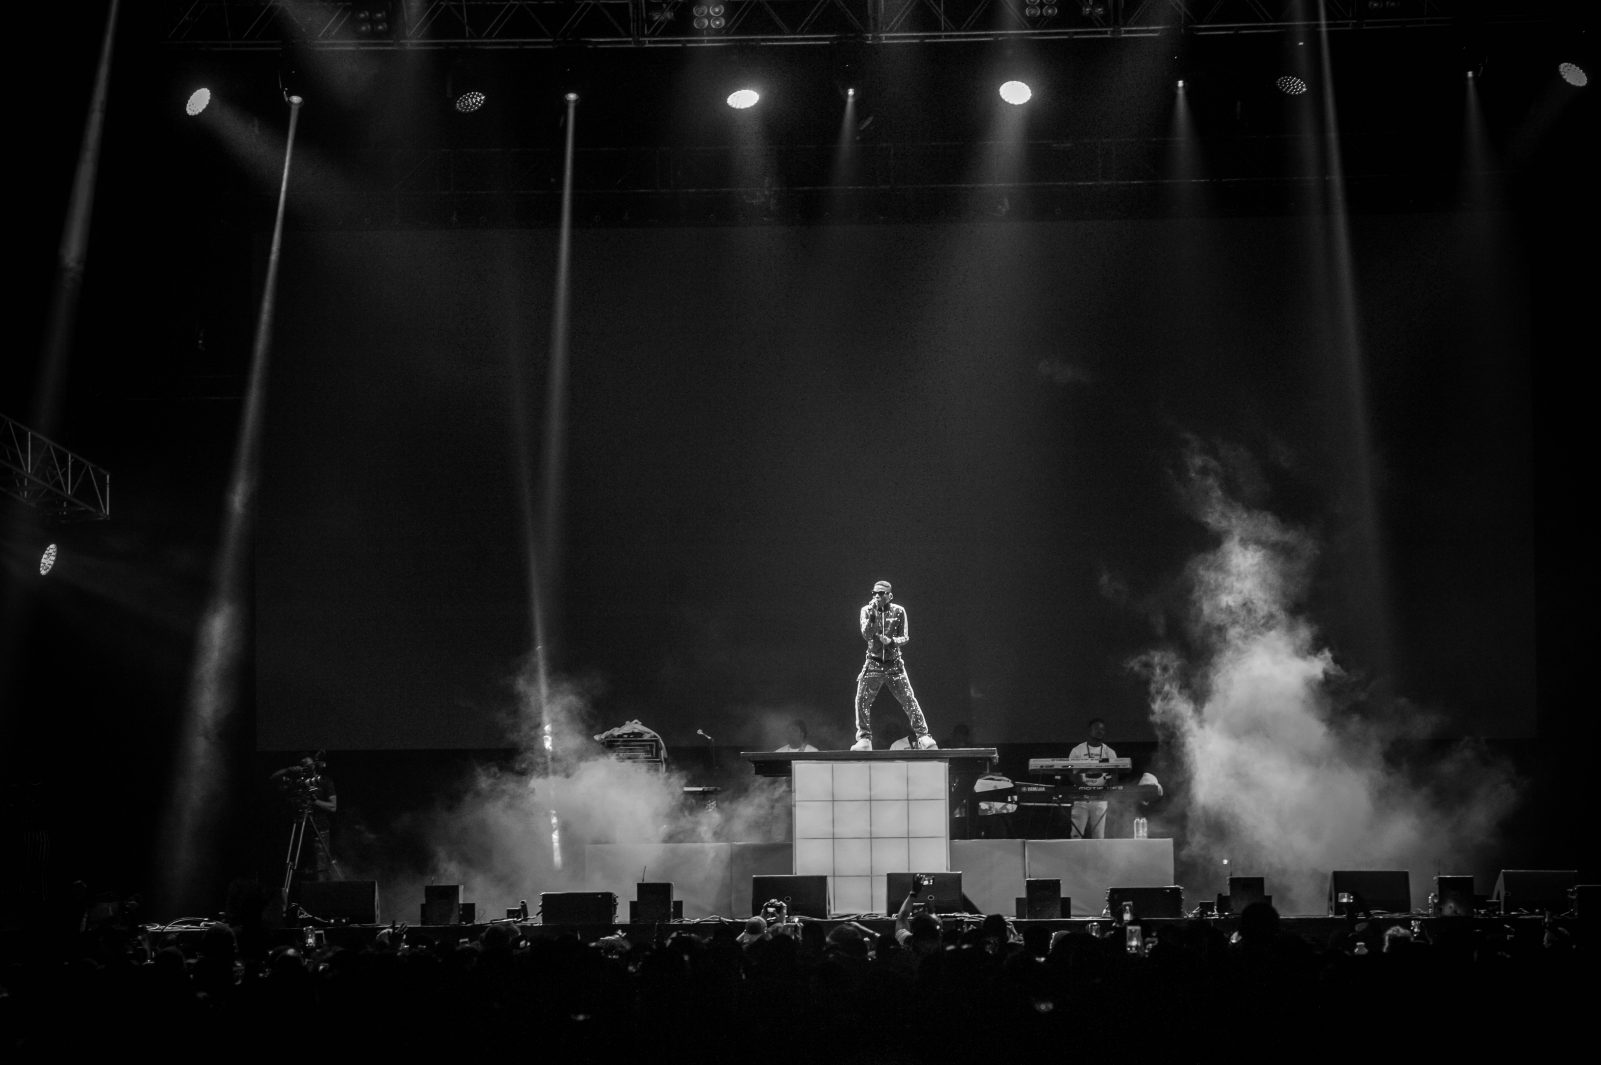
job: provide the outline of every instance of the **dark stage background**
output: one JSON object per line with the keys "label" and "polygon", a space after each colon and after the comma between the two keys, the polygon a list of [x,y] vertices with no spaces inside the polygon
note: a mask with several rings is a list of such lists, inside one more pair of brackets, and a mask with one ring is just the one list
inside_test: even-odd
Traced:
{"label": "dark stage background", "polygon": [[[1305,217],[806,227],[587,229],[575,235],[566,544],[560,602],[547,607],[557,674],[582,680],[599,728],[638,717],[673,744],[694,743],[697,727],[736,746],[775,746],[779,721],[803,715],[828,743],[846,743],[859,649],[854,616],[875,578],[891,579],[912,617],[911,672],[937,736],[963,720],[981,743],[1073,741],[1090,715],[1107,716],[1112,738],[1151,739],[1143,681],[1125,663],[1146,648],[1184,643],[1181,571],[1211,535],[1185,511],[1177,481],[1187,437],[1250,456],[1259,476],[1250,502],[1306,529],[1323,548],[1307,611],[1345,668],[1438,714],[1445,734],[1532,735],[1535,725],[1529,300],[1522,257],[1495,219],[1393,214],[1351,221],[1364,383],[1354,386],[1336,350],[1335,279],[1319,264],[1322,241]],[[271,380],[256,577],[258,740],[263,749],[497,747],[519,667],[532,644],[522,479],[539,477],[555,233],[527,230],[291,233]],[[1355,529],[1363,510],[1354,470],[1371,447],[1379,553],[1375,583]],[[1369,417],[1352,421],[1351,388],[1367,388]]]}

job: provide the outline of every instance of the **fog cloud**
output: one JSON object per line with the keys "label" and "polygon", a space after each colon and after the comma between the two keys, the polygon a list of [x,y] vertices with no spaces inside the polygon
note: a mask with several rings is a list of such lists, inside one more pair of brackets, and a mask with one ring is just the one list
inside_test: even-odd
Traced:
{"label": "fog cloud", "polygon": [[1395,741],[1427,732],[1424,712],[1403,700],[1357,714],[1339,694],[1345,674],[1305,611],[1305,595],[1317,561],[1317,544],[1308,533],[1235,499],[1231,467],[1219,453],[1192,442],[1185,457],[1184,483],[1193,513],[1215,536],[1216,546],[1192,560],[1187,570],[1189,651],[1152,650],[1134,663],[1149,680],[1151,715],[1160,733],[1175,749],[1189,783],[1183,838],[1190,857],[1220,863],[1228,857],[1233,874],[1266,876],[1277,907],[1288,913],[1324,912],[1329,871],[1339,869],[1405,869],[1411,873],[1414,899],[1421,899],[1434,873],[1466,871],[1490,845],[1517,796],[1511,772],[1471,743],[1460,744],[1425,769],[1400,769],[1387,757]]}

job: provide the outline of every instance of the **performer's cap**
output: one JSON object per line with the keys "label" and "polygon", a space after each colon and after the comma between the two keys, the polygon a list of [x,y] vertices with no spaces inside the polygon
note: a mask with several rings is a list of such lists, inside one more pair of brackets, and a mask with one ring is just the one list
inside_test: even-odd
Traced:
{"label": "performer's cap", "polygon": [[890,592],[892,589],[890,582],[881,580],[876,582],[872,588],[875,593],[879,591]]}

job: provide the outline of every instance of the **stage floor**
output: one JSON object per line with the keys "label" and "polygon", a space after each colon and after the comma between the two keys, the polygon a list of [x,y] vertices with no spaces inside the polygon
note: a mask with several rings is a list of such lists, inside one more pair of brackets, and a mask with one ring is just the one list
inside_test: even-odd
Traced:
{"label": "stage floor", "polygon": [[[620,936],[632,946],[644,947],[676,934],[687,934],[711,940],[731,939],[745,930],[744,920],[710,918],[662,923],[570,924],[551,925],[510,920],[471,924],[408,926],[404,932],[408,943],[454,944],[476,941],[494,924],[526,938],[555,938],[575,935],[589,942],[607,936]],[[1510,931],[1515,938],[1538,940],[1546,933],[1546,918],[1532,915],[1437,918],[1420,914],[1387,914],[1356,919],[1329,915],[1281,916],[1280,929],[1321,947],[1355,932],[1370,938],[1380,936],[1387,927],[1419,925],[1425,935],[1440,931],[1443,924],[1459,929]],[[320,930],[324,945],[356,950],[370,946],[389,925],[341,925],[269,928],[268,946],[304,946],[307,928]],[[800,919],[796,923],[806,944],[820,946],[830,930],[846,923],[857,923],[881,938],[893,937],[895,921],[887,916],[865,916],[852,921],[841,919]],[[1106,918],[1072,918],[1049,920],[1009,920],[1019,934],[1036,925],[1050,931],[1121,935],[1118,924]],[[1231,936],[1239,927],[1237,917],[1204,918],[1146,918],[1138,921],[1148,937],[1168,928],[1199,924]],[[146,926],[152,943],[168,939],[199,942],[205,926],[200,924]],[[941,917],[948,927],[977,925],[984,919],[981,914],[948,914]],[[1583,926],[1579,917],[1565,917],[1555,921],[1581,941]]]}

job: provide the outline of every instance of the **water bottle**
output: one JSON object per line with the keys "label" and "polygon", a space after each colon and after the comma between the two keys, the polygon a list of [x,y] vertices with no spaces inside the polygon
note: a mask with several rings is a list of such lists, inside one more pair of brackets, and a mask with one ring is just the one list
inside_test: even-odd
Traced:
{"label": "water bottle", "polygon": [[1134,819],[1134,838],[1139,839],[1148,839],[1147,832],[1148,823],[1145,817],[1138,817]]}

